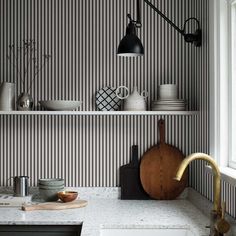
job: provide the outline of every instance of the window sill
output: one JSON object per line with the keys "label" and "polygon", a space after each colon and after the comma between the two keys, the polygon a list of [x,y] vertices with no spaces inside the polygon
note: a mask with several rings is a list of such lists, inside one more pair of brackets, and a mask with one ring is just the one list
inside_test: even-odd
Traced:
{"label": "window sill", "polygon": [[[236,186],[236,169],[234,169],[227,167],[220,167],[221,177],[221,179],[230,184],[233,186]],[[205,167],[206,172],[212,175],[213,174],[211,166],[207,165]]]}

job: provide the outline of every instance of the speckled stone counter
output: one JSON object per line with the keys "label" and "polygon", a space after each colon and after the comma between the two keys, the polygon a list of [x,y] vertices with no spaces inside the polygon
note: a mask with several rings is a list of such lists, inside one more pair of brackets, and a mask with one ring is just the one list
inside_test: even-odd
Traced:
{"label": "speckled stone counter", "polygon": [[197,236],[209,235],[209,231],[205,227],[209,222],[207,218],[187,200],[165,201],[126,201],[111,199],[96,199],[95,201],[91,201],[87,208],[83,225],[82,232],[82,236],[98,236],[101,227],[106,228],[153,228],[159,227],[164,228],[189,228]]}
{"label": "speckled stone counter", "polygon": [[100,228],[185,228],[189,229],[197,236],[205,236],[209,235],[209,230],[204,227],[209,224],[209,219],[205,216],[194,206],[187,200],[163,201],[135,201],[121,200],[117,199],[118,195],[118,191],[117,188],[84,188],[86,189],[80,188],[78,190],[81,194],[81,199],[88,199],[88,204],[85,208],[57,211],[40,211],[24,212],[16,208],[0,208],[0,224],[4,225],[8,224],[44,224],[51,225],[60,224],[68,225],[83,224],[81,236],[100,236]]}

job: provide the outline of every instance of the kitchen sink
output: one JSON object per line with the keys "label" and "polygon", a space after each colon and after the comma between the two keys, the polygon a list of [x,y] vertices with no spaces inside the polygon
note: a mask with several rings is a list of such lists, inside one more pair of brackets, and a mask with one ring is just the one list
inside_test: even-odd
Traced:
{"label": "kitchen sink", "polygon": [[111,228],[107,229],[105,228],[100,230],[100,236],[144,236],[144,235],[147,236],[196,236],[188,229],[181,229],[175,228],[177,229],[172,229],[148,228],[118,228]]}

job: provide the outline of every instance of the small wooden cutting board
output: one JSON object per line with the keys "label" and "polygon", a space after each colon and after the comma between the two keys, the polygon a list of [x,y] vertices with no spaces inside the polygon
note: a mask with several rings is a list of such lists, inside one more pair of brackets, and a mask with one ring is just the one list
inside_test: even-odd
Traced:
{"label": "small wooden cutting board", "polygon": [[85,200],[76,200],[74,201],[65,203],[60,201],[54,202],[37,203],[35,204],[26,204],[22,205],[22,210],[26,211],[41,210],[62,210],[67,209],[80,208],[84,207],[89,203]]}
{"label": "small wooden cutting board", "polygon": [[138,150],[138,146],[133,144],[132,149],[132,158],[130,163],[122,166],[120,168],[120,177],[121,195],[121,199],[134,200],[142,200],[149,199],[149,197],[143,189],[141,184],[139,172],[139,167]]}

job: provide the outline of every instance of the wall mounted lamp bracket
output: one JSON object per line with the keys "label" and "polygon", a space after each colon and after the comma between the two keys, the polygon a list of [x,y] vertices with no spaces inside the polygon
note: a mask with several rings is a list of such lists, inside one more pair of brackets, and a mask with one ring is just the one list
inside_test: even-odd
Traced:
{"label": "wall mounted lamp bracket", "polygon": [[[198,19],[193,17],[187,19],[184,23],[183,29],[182,30],[177,26],[168,18],[157,8],[150,2],[148,0],[144,0],[144,2],[148,5],[163,18],[174,28],[183,36],[185,41],[188,43],[192,43],[196,46],[198,47],[201,46],[202,42],[202,31],[200,28],[200,23]],[[186,26],[189,21],[196,21],[197,25],[197,28],[195,32],[193,33],[186,33]],[[140,1],[138,0],[137,1],[137,6],[138,8],[140,7],[138,3]],[[138,11],[139,13],[140,9],[138,9]],[[139,19],[136,21],[140,21]]]}
{"label": "wall mounted lamp bracket", "polygon": [[[183,35],[186,42],[194,43],[195,46],[198,47],[202,45],[202,30],[200,28],[200,24],[199,20],[193,17],[190,17],[192,18],[188,18],[184,23],[184,26],[182,31],[182,35]],[[189,21],[196,21],[197,25],[197,28],[195,32],[193,33],[186,33],[186,26]]]}

